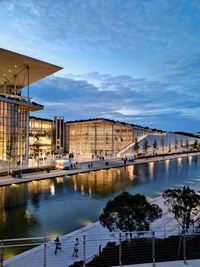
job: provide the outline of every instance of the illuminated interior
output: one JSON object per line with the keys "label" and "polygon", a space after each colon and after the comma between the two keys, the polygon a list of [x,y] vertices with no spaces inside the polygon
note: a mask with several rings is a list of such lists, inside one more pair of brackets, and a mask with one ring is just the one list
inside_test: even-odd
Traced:
{"label": "illuminated interior", "polygon": [[45,119],[41,119],[32,117],[30,119],[30,124],[29,143],[29,147],[30,151],[29,153],[30,157],[46,157],[47,155],[51,154],[52,150],[52,141],[53,125],[53,121]]}
{"label": "illuminated interior", "polygon": [[66,140],[67,147],[70,153],[86,156],[86,155],[93,156],[91,155],[108,156],[114,156],[120,150],[128,144],[133,141],[133,127],[126,125],[109,121],[103,120],[93,120],[95,121],[74,122],[70,123],[66,123],[67,141]]}

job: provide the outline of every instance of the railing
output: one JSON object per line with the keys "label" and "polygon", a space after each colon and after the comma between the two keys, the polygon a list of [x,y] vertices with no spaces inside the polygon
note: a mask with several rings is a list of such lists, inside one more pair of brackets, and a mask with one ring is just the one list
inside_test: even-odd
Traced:
{"label": "railing", "polygon": [[[136,140],[135,140],[131,142],[121,149],[117,154],[118,157],[122,156],[127,150],[134,146]],[[137,138],[137,142],[139,142],[146,138],[148,135],[143,135]]]}
{"label": "railing", "polygon": [[[59,245],[56,250],[55,237],[46,237],[5,240],[0,240],[0,267],[16,267],[20,266],[37,267],[61,267],[65,266],[88,267],[121,266],[131,264],[150,263],[154,266],[156,262],[171,261],[182,261],[186,263],[188,259],[196,259],[200,258],[200,252],[199,248],[200,238],[200,234],[196,233],[177,234],[178,229],[174,229],[174,230],[166,228],[161,230],[157,229],[156,231],[124,233],[118,233],[87,235],[69,235],[60,237],[61,246]],[[74,249],[74,243],[76,238],[78,238],[78,247],[77,258]],[[5,258],[26,250],[28,250],[12,258],[5,260]],[[170,233],[176,233],[175,235],[167,235]]]}
{"label": "railing", "polygon": [[23,100],[29,102],[29,100],[32,99],[25,96],[21,96],[13,94],[10,94],[0,93],[0,96],[4,96],[10,98],[21,100]]}

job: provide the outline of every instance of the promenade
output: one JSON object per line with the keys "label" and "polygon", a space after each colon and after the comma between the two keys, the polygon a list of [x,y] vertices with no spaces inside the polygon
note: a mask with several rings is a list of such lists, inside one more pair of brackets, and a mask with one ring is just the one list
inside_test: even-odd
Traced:
{"label": "promenade", "polygon": [[[117,168],[132,165],[143,164],[147,164],[151,162],[155,162],[160,161],[173,159],[186,157],[190,157],[196,155],[200,155],[200,152],[193,152],[188,155],[185,153],[172,155],[152,157],[148,158],[138,159],[133,162],[131,162],[127,161],[125,165],[123,161],[123,160],[115,158],[116,159],[95,160],[84,162],[78,162],[77,166],[72,168],[69,170],[52,170],[50,173],[46,172],[37,172],[25,174],[22,175],[22,178],[14,178],[10,176],[8,176],[0,177],[0,186],[4,186],[13,184],[17,184],[29,182],[35,180],[40,180],[58,177],[67,175],[68,176],[80,173],[83,173],[92,171],[96,171],[104,169]],[[92,164],[92,168],[90,165],[90,169],[88,165]],[[108,165],[104,164],[108,161]]]}

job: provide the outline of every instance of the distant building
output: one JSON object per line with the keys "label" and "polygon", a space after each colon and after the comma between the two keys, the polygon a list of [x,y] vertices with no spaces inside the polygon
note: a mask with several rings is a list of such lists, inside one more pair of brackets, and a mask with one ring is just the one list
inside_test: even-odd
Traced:
{"label": "distant building", "polygon": [[119,122],[107,119],[103,119],[96,119],[77,121],[67,122],[65,123],[66,139],[66,150],[76,155],[85,156],[119,156],[126,151],[130,153],[131,150],[133,150],[133,146],[136,139],[139,140],[150,134],[153,135],[160,135],[165,133],[135,125],[132,125],[127,123]]}

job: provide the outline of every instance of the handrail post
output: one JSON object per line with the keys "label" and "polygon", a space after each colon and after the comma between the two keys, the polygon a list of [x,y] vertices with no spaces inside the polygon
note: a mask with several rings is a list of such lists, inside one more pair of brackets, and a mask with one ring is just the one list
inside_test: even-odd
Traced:
{"label": "handrail post", "polygon": [[185,232],[183,235],[183,254],[184,264],[187,264],[186,259],[186,243]]}
{"label": "handrail post", "polygon": [[44,241],[44,267],[47,267],[47,249],[46,238]]}
{"label": "handrail post", "polygon": [[0,257],[0,263],[1,265],[0,266],[3,267],[3,240],[1,240],[1,244]]}
{"label": "handrail post", "polygon": [[119,266],[121,267],[122,265],[122,236],[120,232],[119,234]]}
{"label": "handrail post", "polygon": [[156,232],[152,231],[152,259],[153,267],[155,266],[155,233]]}
{"label": "handrail post", "polygon": [[86,237],[87,236],[83,235],[83,267],[85,267],[86,261]]}

